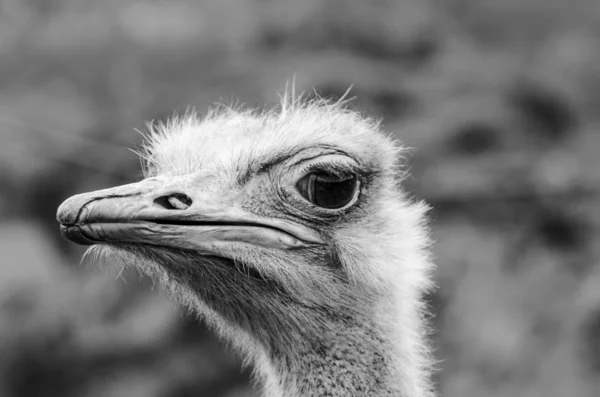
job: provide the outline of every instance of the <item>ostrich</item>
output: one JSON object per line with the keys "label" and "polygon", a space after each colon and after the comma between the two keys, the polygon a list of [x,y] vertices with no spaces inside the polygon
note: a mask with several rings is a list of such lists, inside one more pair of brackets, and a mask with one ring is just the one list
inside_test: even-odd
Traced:
{"label": "ostrich", "polygon": [[307,100],[285,94],[279,107],[270,111],[245,110],[222,106],[202,117],[192,113],[150,126],[143,152],[145,179],[139,182],[74,196],[62,203],[57,214],[63,236],[76,243],[93,246],[85,254],[137,267],[159,281],[178,302],[199,315],[255,368],[255,376],[266,397],[359,396],[433,397],[430,375],[432,364],[427,341],[427,315],[423,295],[431,288],[429,238],[425,222],[426,204],[410,199],[401,187],[404,148],[380,131],[379,123],[347,108],[341,101]]}

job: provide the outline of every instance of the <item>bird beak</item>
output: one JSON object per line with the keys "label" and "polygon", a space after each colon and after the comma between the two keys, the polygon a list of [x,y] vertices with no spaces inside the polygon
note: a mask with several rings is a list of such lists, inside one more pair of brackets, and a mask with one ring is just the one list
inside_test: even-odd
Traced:
{"label": "bird beak", "polygon": [[[177,184],[167,183],[156,178],[148,178],[140,182],[73,196],[62,203],[57,212],[57,219],[64,237],[76,243],[84,245],[120,243],[148,244],[197,251],[209,254],[219,254],[225,248],[238,244],[247,244],[269,248],[284,249],[294,249],[324,244],[317,231],[283,219],[261,217],[242,209],[235,199],[228,200],[201,192],[193,193],[177,188]],[[181,182],[180,186],[190,185]]]}

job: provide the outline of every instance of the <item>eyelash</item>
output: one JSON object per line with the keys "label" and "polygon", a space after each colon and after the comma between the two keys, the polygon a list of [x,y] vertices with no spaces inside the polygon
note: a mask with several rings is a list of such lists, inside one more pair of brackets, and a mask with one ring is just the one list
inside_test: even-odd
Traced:
{"label": "eyelash", "polygon": [[329,173],[334,175],[338,177],[349,177],[355,174],[359,179],[363,179],[367,176],[367,172],[361,167],[354,164],[343,164],[335,163],[324,161],[316,161],[318,162],[313,162],[300,168],[300,175],[306,175],[310,173],[323,172]]}
{"label": "eyelash", "polygon": [[331,173],[337,176],[343,176],[348,173],[348,167],[342,167],[337,164],[328,162],[324,162],[320,161],[321,162],[315,162],[308,165],[304,168],[305,173],[322,171],[326,172]]}

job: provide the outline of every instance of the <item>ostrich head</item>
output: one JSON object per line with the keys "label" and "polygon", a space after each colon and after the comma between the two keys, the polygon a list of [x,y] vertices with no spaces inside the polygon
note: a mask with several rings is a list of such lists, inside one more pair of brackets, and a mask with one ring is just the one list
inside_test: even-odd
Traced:
{"label": "ostrich head", "polygon": [[57,216],[64,236],[77,243],[93,245],[88,252],[143,269],[158,280],[181,302],[198,314],[256,366],[256,374],[268,396],[430,396],[423,295],[429,285],[428,237],[423,223],[426,206],[409,199],[400,186],[403,148],[378,130],[379,124],[337,104],[322,100],[304,101],[286,96],[279,109],[268,112],[243,111],[229,108],[215,110],[203,118],[190,114],[150,128],[144,153],[146,178],[140,182],[70,197],[60,206]]}

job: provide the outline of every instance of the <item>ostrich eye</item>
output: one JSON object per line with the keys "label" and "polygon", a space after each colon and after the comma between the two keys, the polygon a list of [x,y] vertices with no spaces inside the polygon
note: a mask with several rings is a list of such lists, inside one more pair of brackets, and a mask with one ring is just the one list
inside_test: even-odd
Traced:
{"label": "ostrich eye", "polygon": [[315,172],[305,176],[297,182],[296,187],[301,195],[310,202],[317,206],[328,209],[339,209],[351,202],[355,195],[357,187],[357,179],[355,175],[347,177],[341,177],[333,174],[322,172]]}

